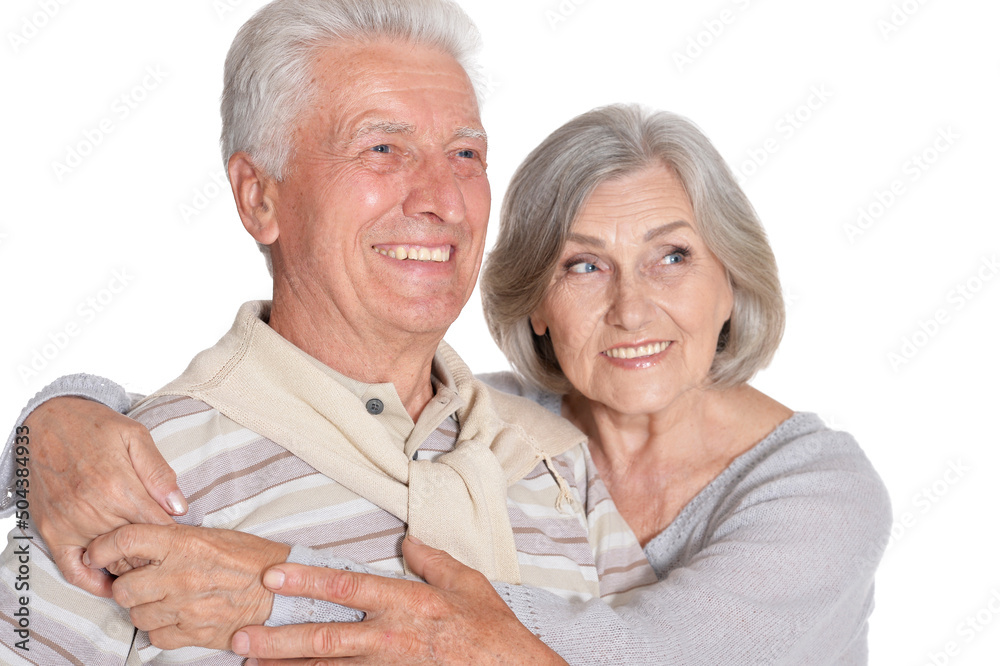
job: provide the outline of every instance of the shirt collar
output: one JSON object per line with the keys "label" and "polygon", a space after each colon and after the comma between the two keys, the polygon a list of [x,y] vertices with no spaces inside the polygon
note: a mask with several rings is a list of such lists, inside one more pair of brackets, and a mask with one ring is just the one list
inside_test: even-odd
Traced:
{"label": "shirt collar", "polygon": [[416,423],[412,420],[400,399],[394,385],[390,383],[369,384],[350,378],[322,364],[322,369],[342,386],[351,392],[366,406],[373,399],[381,402],[383,408],[379,414],[371,414],[371,418],[383,426],[391,438],[403,449],[407,456],[412,456],[429,436],[448,418],[464,405],[464,401],[458,396],[452,374],[436,355],[433,362],[431,380],[434,394],[421,413]]}

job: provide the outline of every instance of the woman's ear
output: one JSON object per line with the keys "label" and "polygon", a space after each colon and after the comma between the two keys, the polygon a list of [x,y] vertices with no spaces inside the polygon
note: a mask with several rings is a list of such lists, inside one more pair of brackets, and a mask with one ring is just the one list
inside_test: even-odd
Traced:
{"label": "woman's ear", "polygon": [[545,335],[548,327],[547,324],[541,314],[537,311],[530,316],[530,322],[532,329],[536,335],[540,337]]}
{"label": "woman's ear", "polygon": [[256,241],[263,245],[270,245],[276,241],[279,235],[279,227],[274,200],[275,195],[274,180],[255,165],[247,153],[240,151],[231,156],[228,163],[228,174],[239,214],[245,228]]}

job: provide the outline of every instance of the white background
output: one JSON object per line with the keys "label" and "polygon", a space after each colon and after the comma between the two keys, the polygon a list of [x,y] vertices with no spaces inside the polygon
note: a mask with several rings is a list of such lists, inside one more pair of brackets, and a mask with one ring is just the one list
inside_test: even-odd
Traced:
{"label": "white background", "polygon": [[[629,100],[682,113],[699,123],[743,179],[775,247],[788,301],[788,325],[782,349],[754,384],[795,409],[813,411],[858,437],[890,489],[896,515],[895,537],[880,569],[870,642],[873,664],[994,664],[1000,654],[1000,539],[996,537],[998,364],[995,339],[1000,318],[1000,281],[990,263],[1000,251],[996,198],[1000,59],[996,35],[1000,6],[985,0],[903,0],[655,2],[651,0],[461,0],[484,34],[484,68],[492,88],[482,113],[488,131],[495,214],[513,167],[544,136],[570,117],[599,104]],[[227,330],[240,302],[270,295],[264,264],[237,219],[230,194],[212,183],[220,168],[217,103],[224,55],[237,29],[261,3],[257,0],[178,2],[4,0],[0,14],[3,139],[0,265],[4,304],[0,423],[12,423],[28,397],[60,374],[83,371],[106,375],[136,391],[151,391],[179,373],[190,358]],[[448,337],[477,371],[506,367],[487,334],[476,294]],[[60,177],[53,166],[97,131],[103,135],[77,166]],[[849,236],[861,206],[878,214]],[[118,271],[128,283],[118,294],[104,293]],[[91,314],[87,299],[105,300]]]}

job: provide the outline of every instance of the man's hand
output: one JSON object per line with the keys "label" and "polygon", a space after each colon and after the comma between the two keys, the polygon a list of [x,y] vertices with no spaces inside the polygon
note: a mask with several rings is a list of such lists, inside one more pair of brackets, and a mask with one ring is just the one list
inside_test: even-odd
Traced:
{"label": "man's hand", "polygon": [[351,658],[352,663],[389,664],[562,664],[566,663],[519,622],[483,575],[457,561],[443,551],[433,549],[409,537],[403,541],[403,555],[413,571],[425,578],[429,584],[331,569],[282,564],[266,572],[264,582],[274,593],[327,600],[367,612],[367,618],[359,623],[333,623],[269,628],[258,626],[247,626],[233,637],[233,652],[258,659],[260,666],[329,663],[312,657]]}
{"label": "man's hand", "polygon": [[148,560],[150,564],[131,570],[113,583],[113,597],[118,604],[129,609],[132,622],[137,628],[148,631],[152,644],[165,650],[194,645],[228,651],[233,633],[246,624],[260,624],[268,619],[274,595],[262,585],[262,575],[270,566],[285,562],[291,548],[247,533],[174,524],[170,526],[127,525],[94,540],[87,551],[86,559],[92,567],[105,567],[119,560],[133,558]]}
{"label": "man's hand", "polygon": [[99,571],[86,567],[81,560],[85,548],[93,538],[129,523],[173,524],[171,516],[186,513],[187,505],[176,483],[176,475],[163,459],[144,426],[98,403],[81,398],[63,397],[47,401],[34,410],[24,422],[30,429],[33,445],[30,466],[33,519],[55,562],[67,581],[89,592],[105,597],[111,596],[111,579]]}

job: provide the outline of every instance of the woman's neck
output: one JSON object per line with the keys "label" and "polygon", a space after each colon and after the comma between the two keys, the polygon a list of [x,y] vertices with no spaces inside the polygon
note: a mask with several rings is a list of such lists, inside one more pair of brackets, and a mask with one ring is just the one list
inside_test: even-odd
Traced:
{"label": "woman's neck", "polygon": [[652,414],[626,414],[573,392],[563,400],[563,414],[589,436],[592,457],[617,506],[643,544],[669,525],[685,505],[739,456],[751,448],[791,415],[792,411],[752,388],[746,385],[728,389],[692,389],[682,394],[663,410]]}
{"label": "woman's neck", "polygon": [[720,400],[720,392],[709,389],[691,389],[682,394],[668,407],[652,414],[629,414],[618,411],[602,403],[591,400],[577,392],[567,395],[563,402],[563,415],[588,435],[593,455],[602,461],[610,472],[634,467],[638,461],[657,461],[663,465],[675,465],[689,459],[702,459],[708,442],[705,431],[711,431]]}

